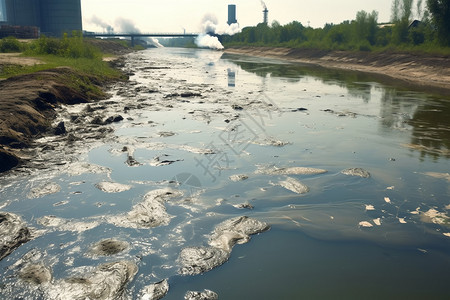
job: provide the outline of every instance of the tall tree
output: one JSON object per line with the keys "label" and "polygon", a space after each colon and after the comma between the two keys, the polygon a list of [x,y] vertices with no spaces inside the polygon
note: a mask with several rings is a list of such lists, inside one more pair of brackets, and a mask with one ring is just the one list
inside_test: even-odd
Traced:
{"label": "tall tree", "polygon": [[378,18],[378,12],[373,11],[369,15],[365,10],[357,12],[355,23],[356,35],[357,40],[367,40],[371,45],[375,45],[375,40],[377,28]]}
{"label": "tall tree", "polygon": [[410,21],[412,14],[413,0],[403,0],[402,9],[402,15],[401,17],[402,19]]}
{"label": "tall tree", "polygon": [[429,12],[430,10],[432,20],[436,26],[439,40],[439,42],[445,46],[450,46],[450,0],[427,0],[427,5]]}
{"label": "tall tree", "polygon": [[400,19],[400,0],[394,0],[392,4],[392,12],[391,21],[394,22],[398,22]]}
{"label": "tall tree", "polygon": [[423,20],[424,19],[423,2],[422,0],[418,0],[416,4],[417,13],[417,17],[419,20]]}
{"label": "tall tree", "polygon": [[392,7],[392,14],[391,18],[393,22],[397,23],[401,21],[405,21],[405,20],[409,21],[412,15],[412,9],[414,0],[393,0]]}

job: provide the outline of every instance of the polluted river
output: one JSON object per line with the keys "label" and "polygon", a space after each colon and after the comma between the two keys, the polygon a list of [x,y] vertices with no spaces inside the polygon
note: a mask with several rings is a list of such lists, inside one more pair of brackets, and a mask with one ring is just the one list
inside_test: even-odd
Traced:
{"label": "polluted river", "polygon": [[68,134],[39,138],[30,154],[31,163],[0,177],[0,229],[9,233],[2,241],[0,268],[0,299],[390,299],[447,299],[449,294],[450,242],[450,99],[372,75],[327,69],[275,60],[234,55],[212,50],[158,48],[129,54],[125,57],[123,68],[131,80],[110,86],[110,99],[93,103],[62,107],[54,124],[64,121]]}

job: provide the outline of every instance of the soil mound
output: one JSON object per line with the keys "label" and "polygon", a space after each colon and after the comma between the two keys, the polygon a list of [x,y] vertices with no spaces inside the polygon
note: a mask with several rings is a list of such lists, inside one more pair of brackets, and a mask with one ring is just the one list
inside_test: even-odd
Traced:
{"label": "soil mound", "polygon": [[51,129],[51,122],[56,114],[55,109],[61,104],[77,104],[105,98],[106,96],[100,88],[105,82],[95,77],[79,73],[68,67],[63,67],[9,78],[0,82],[0,88],[2,92],[0,98],[0,160],[1,172],[6,171],[20,163],[16,155],[20,157],[18,149],[29,147],[33,138]]}

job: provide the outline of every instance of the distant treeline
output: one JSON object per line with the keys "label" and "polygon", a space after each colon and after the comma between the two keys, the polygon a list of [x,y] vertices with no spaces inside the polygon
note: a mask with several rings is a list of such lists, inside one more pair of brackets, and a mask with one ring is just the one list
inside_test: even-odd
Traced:
{"label": "distant treeline", "polygon": [[239,33],[232,36],[222,36],[222,43],[226,46],[236,46],[243,45],[322,49],[370,51],[374,49],[392,48],[416,48],[433,51],[440,47],[446,48],[450,46],[450,0],[426,0],[426,4],[421,0],[398,0],[394,0],[392,6],[392,22],[388,24],[378,24],[378,12],[374,11],[370,13],[363,11],[358,12],[354,21],[346,21],[338,25],[332,24],[327,24],[322,28],[305,27],[302,23],[296,21],[283,25],[276,21],[269,25],[261,23],[254,27],[246,27]]}

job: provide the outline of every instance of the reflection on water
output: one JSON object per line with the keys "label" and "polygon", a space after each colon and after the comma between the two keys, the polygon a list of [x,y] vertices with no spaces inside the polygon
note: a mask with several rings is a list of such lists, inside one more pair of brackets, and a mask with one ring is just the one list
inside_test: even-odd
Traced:
{"label": "reflection on water", "polygon": [[228,75],[228,86],[231,87],[235,87],[236,83],[236,72],[232,70],[229,67],[227,71]]}
{"label": "reflection on water", "polygon": [[[107,130],[97,125],[92,130],[106,132],[103,138],[67,142],[49,137],[40,141],[53,151],[40,153],[41,169],[26,173],[15,173],[2,177],[0,205],[2,210],[19,215],[32,230],[34,238],[0,262],[0,296],[7,299],[51,299],[58,289],[82,284],[82,277],[106,283],[100,276],[112,270],[118,276],[126,265],[131,271],[126,276],[124,299],[136,299],[157,286],[170,287],[165,299],[182,299],[188,291],[214,290],[221,299],[373,298],[444,299],[450,292],[445,280],[450,262],[449,195],[450,99],[388,84],[385,80],[365,74],[224,54],[214,51],[186,49],[154,49],[129,55],[125,70],[134,73],[130,82],[113,86],[111,99],[92,105],[88,110],[107,116],[121,114],[125,119]],[[207,247],[219,244],[232,251],[227,262],[201,276],[180,275],[179,254],[186,248],[207,256],[218,251]],[[220,243],[212,238],[217,225],[242,215],[270,224],[272,229],[250,238],[242,229],[221,233]],[[60,110],[69,131],[80,135],[80,126],[69,121],[76,115],[92,126],[86,107],[82,105]],[[40,266],[48,284],[36,285],[23,274]],[[99,254],[92,254],[100,246],[109,248]],[[110,248],[111,244],[120,245],[120,252]],[[112,290],[123,290],[120,284]]]}
{"label": "reflection on water", "polygon": [[[420,151],[422,155],[431,155],[437,158],[443,155],[448,157],[450,153],[450,134],[449,130],[450,122],[450,99],[425,94],[421,92],[415,92],[401,88],[385,86],[372,81],[375,76],[359,72],[351,72],[339,70],[332,70],[310,65],[292,64],[281,62],[273,64],[263,64],[256,58],[244,58],[230,54],[224,54],[221,58],[231,60],[244,70],[265,78],[270,77],[277,77],[288,78],[288,82],[295,83],[300,82],[305,76],[313,76],[328,85],[340,86],[346,89],[349,97],[362,98],[364,102],[374,101],[377,96],[381,94],[380,116],[383,126],[398,129],[412,130],[412,136],[409,148]],[[379,77],[381,82],[385,83],[389,82],[387,78]]]}

